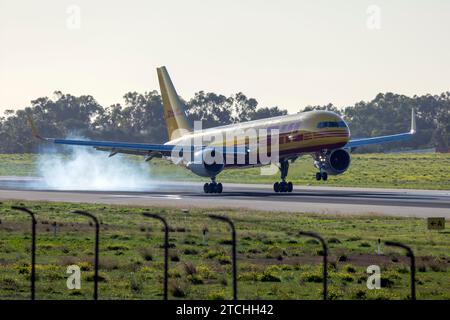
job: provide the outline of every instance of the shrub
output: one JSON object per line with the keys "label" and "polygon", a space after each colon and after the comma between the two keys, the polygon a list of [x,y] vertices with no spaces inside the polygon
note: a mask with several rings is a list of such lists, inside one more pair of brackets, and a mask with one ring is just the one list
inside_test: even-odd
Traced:
{"label": "shrub", "polygon": [[216,274],[212,271],[206,266],[202,265],[201,265],[197,267],[197,272],[205,279],[216,279]]}
{"label": "shrub", "polygon": [[153,259],[153,254],[151,249],[147,248],[141,248],[139,251],[140,254],[142,258],[146,261],[152,261]]}
{"label": "shrub", "polygon": [[175,282],[172,282],[169,288],[169,290],[173,297],[182,298],[187,296],[188,286],[183,282],[177,281],[173,281]]}
{"label": "shrub", "polygon": [[180,261],[180,258],[177,252],[175,251],[170,254],[170,259],[172,262],[176,262]]}
{"label": "shrub", "polygon": [[198,254],[198,250],[196,248],[190,247],[188,247],[183,250],[183,254],[188,255],[194,255]]}
{"label": "shrub", "polygon": [[212,300],[225,300],[226,298],[226,296],[223,290],[219,290],[221,291],[216,291],[208,294],[207,297],[207,299]]}
{"label": "shrub", "polygon": [[228,285],[228,281],[226,277],[221,277],[219,281],[219,282],[222,286],[226,286]]}
{"label": "shrub", "polygon": [[187,275],[193,275],[197,274],[197,270],[195,266],[190,262],[187,262],[183,264],[184,270]]}
{"label": "shrub", "polygon": [[193,275],[188,275],[187,278],[192,284],[203,284],[203,280],[201,276],[197,274],[191,274]]}
{"label": "shrub", "polygon": [[216,258],[216,257],[224,254],[225,252],[222,250],[208,250],[206,254],[205,255],[206,258],[211,259]]}
{"label": "shrub", "polygon": [[261,253],[261,250],[258,248],[249,248],[247,252],[249,253],[256,254]]}
{"label": "shrub", "polygon": [[182,276],[180,271],[176,269],[169,269],[169,270],[168,274],[169,278],[181,278],[181,276]]}
{"label": "shrub", "polygon": [[87,261],[83,261],[83,262],[78,263],[78,267],[79,266],[81,271],[90,271],[92,269],[92,265],[91,263]]}
{"label": "shrub", "polygon": [[445,272],[447,271],[447,267],[443,264],[440,263],[436,261],[429,264],[429,268],[434,272]]}
{"label": "shrub", "polygon": [[[95,276],[93,272],[89,274],[88,274],[85,279],[89,282],[93,282],[94,280],[94,278]],[[99,274],[98,275],[98,282],[107,282],[108,280],[106,276]]]}
{"label": "shrub", "polygon": [[280,247],[276,246],[273,246],[268,248],[268,251],[266,255],[267,258],[275,258],[278,260],[282,260],[284,255],[286,255],[286,251],[284,250]]}
{"label": "shrub", "polygon": [[381,279],[380,283],[381,281],[381,287],[384,288],[391,288],[394,284],[394,280],[387,276],[383,276],[382,274],[380,281]]}
{"label": "shrub", "polygon": [[360,289],[356,291],[352,296],[353,299],[362,300],[366,299],[366,292],[363,290]]}
{"label": "shrub", "polygon": [[136,293],[140,293],[142,291],[143,287],[143,282],[144,282],[142,277],[138,277],[133,272],[131,275],[130,284],[129,282],[131,290]]}
{"label": "shrub", "polygon": [[239,274],[238,279],[242,281],[257,281],[258,279],[258,274],[255,272],[244,272]]}
{"label": "shrub", "polygon": [[426,272],[427,271],[427,267],[424,265],[419,265],[418,267],[418,271],[421,272]]}
{"label": "shrub", "polygon": [[328,243],[335,244],[340,244],[341,242],[339,239],[335,238],[330,238],[328,241]]}
{"label": "shrub", "polygon": [[107,271],[115,270],[119,269],[119,263],[116,258],[107,257],[103,257],[99,262],[99,267],[102,269],[109,270]]}
{"label": "shrub", "polygon": [[348,263],[345,267],[344,265],[344,270],[349,273],[356,273],[356,268],[353,266],[349,264]]}
{"label": "shrub", "polygon": [[341,273],[343,274],[339,274],[339,277],[345,282],[352,282],[354,281],[354,277],[351,274],[347,273]]}
{"label": "shrub", "polygon": [[269,239],[264,239],[263,238],[262,243],[267,245],[271,245],[275,242],[273,240]]}
{"label": "shrub", "polygon": [[15,279],[11,278],[4,278],[0,280],[0,287],[5,290],[17,291],[19,289],[19,285],[17,281]]}
{"label": "shrub", "polygon": [[405,267],[406,266],[403,266],[399,267],[396,269],[398,273],[403,274],[405,274],[409,272],[409,268]]}
{"label": "shrub", "polygon": [[220,264],[222,265],[231,264],[231,258],[227,255],[223,254],[219,256],[218,255],[217,259],[219,263]]}
{"label": "shrub", "polygon": [[323,281],[323,277],[322,274],[313,272],[305,272],[305,273],[301,275],[301,279],[307,282],[314,282],[319,283]]}
{"label": "shrub", "polygon": [[273,273],[271,272],[265,271],[259,278],[258,280],[262,282],[281,282],[281,278]]}
{"label": "shrub", "polygon": [[129,247],[124,245],[116,244],[114,245],[108,245],[106,249],[112,251],[122,251],[129,250]]}
{"label": "shrub", "polygon": [[360,247],[364,247],[367,248],[372,246],[370,244],[366,242],[363,242],[359,244]]}
{"label": "shrub", "polygon": [[343,296],[343,294],[341,290],[333,288],[329,288],[331,289],[328,289],[328,296],[327,296],[329,300],[335,300]]}

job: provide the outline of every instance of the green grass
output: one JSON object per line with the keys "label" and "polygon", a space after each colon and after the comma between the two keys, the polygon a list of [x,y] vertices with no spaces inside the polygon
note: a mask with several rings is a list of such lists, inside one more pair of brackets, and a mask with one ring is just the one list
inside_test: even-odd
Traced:
{"label": "green grass", "polygon": [[[187,215],[176,209],[131,207],[82,204],[7,201],[0,205],[0,299],[25,299],[29,297],[30,223],[28,215],[9,209],[14,204],[25,205],[37,213],[37,299],[91,299],[93,284],[93,227],[86,218],[69,213],[75,209],[86,210],[95,214],[101,222],[101,246],[99,295],[100,299],[162,299],[163,252],[161,246],[163,236],[160,224],[139,214],[149,210],[165,217],[170,225],[170,299],[228,299],[232,298],[229,231],[223,223],[210,220],[207,216],[208,210],[191,210]],[[329,242],[330,299],[406,299],[409,294],[409,276],[408,261],[404,252],[391,248],[383,248],[384,255],[376,255],[377,239],[399,241],[412,246],[417,262],[417,295],[419,299],[450,299],[450,244],[449,231],[431,232],[426,229],[426,220],[422,219],[398,217],[296,214],[248,211],[219,210],[214,213],[227,215],[235,221],[238,241],[238,293],[240,299],[321,299],[321,268],[320,245],[313,240],[296,235],[299,230],[319,231]],[[66,267],[73,264],[79,265],[82,271],[82,289],[77,291],[66,289]],[[369,291],[366,286],[366,267],[375,264],[381,267],[383,288]],[[208,239],[203,238],[202,231],[206,226],[209,230]],[[59,226],[55,236],[53,225],[55,221]]]}
{"label": "green grass", "polygon": [[[450,190],[450,154],[353,154],[352,163],[348,171],[338,176],[330,176],[327,182],[317,182],[314,177],[316,170],[313,165],[313,159],[309,156],[302,157],[290,166],[289,180],[298,185],[367,187],[405,188]],[[0,176],[11,175],[38,175],[35,164],[38,156],[29,154],[21,155],[11,154],[13,155],[0,155]],[[205,179],[196,176],[184,168],[175,166],[171,162],[155,158],[149,165],[149,170],[155,179],[170,179],[204,181]],[[221,182],[262,183],[272,183],[279,180],[279,174],[269,176],[261,175],[259,168],[240,170],[227,170],[220,174],[218,178]],[[130,157],[125,161],[142,161],[142,157]]]}

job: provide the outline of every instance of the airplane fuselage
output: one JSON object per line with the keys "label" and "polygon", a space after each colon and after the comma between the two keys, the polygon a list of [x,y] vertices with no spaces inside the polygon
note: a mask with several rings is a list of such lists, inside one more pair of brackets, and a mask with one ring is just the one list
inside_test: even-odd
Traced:
{"label": "airplane fuselage", "polygon": [[[350,138],[350,131],[346,123],[338,114],[328,111],[311,111],[296,114],[276,117],[245,122],[197,131],[169,141],[167,144],[174,145],[184,145],[188,144],[195,145],[194,141],[201,141],[203,145],[209,146],[244,147],[248,147],[250,142],[249,133],[253,132],[260,133],[261,131],[270,133],[274,129],[278,129],[279,149],[279,159],[289,159],[304,154],[319,152],[326,150],[338,149],[346,145]],[[266,149],[270,153],[270,144],[265,137],[258,136],[256,147],[259,149]],[[231,168],[239,166],[249,166],[250,164],[225,163],[225,168]],[[259,160],[258,162],[250,165],[257,166],[262,164]],[[218,142],[216,137],[221,137]]]}

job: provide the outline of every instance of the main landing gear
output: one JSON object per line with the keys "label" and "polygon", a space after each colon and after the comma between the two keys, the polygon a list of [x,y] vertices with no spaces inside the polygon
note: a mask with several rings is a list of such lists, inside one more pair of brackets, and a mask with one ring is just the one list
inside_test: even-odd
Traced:
{"label": "main landing gear", "polygon": [[212,179],[211,177],[212,182],[210,183],[205,183],[203,188],[205,193],[222,193],[223,189],[223,187],[221,183],[216,183],[215,178],[214,176]]}
{"label": "main landing gear", "polygon": [[292,192],[293,190],[293,186],[292,182],[287,182],[285,181],[288,174],[289,164],[288,160],[284,160],[280,162],[281,182],[276,182],[273,187],[275,192]]}

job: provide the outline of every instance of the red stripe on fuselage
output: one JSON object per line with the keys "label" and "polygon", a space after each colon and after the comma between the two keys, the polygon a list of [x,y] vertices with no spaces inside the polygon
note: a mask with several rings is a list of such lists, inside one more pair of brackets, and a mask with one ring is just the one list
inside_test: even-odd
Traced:
{"label": "red stripe on fuselage", "polygon": [[[317,152],[321,151],[324,149],[336,149],[341,148],[346,145],[347,142],[340,142],[342,143],[329,144],[313,146],[297,148],[294,149],[282,150],[279,153],[279,159],[284,158],[290,156],[298,155],[300,154]],[[232,163],[234,164],[225,164],[226,169],[227,168],[246,167],[256,166],[253,164],[238,164]],[[256,165],[260,165],[259,158],[258,156],[258,164]]]}

